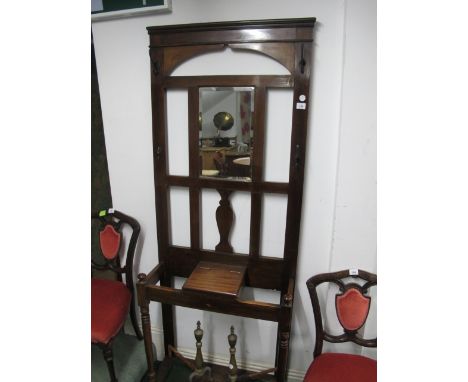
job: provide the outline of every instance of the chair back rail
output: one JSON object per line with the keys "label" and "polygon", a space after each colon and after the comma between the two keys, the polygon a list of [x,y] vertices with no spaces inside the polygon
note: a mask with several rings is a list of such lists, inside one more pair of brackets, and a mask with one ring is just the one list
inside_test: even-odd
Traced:
{"label": "chair back rail", "polygon": [[101,249],[101,253],[105,263],[97,263],[92,260],[92,268],[100,271],[109,270],[115,272],[118,276],[119,280],[121,280],[121,275],[125,273],[125,285],[131,290],[133,290],[133,264],[136,246],[140,231],[140,224],[133,218],[117,210],[112,209],[108,209],[92,213],[91,218],[99,222],[99,231],[101,232],[109,226],[113,227],[115,231],[121,234],[121,229],[123,224],[128,225],[132,231],[129,243],[126,252],[125,265],[121,267],[119,253],[113,258],[107,258],[102,252],[102,247]]}
{"label": "chair back rail", "polygon": [[[344,270],[342,271],[320,274],[310,278],[306,283],[312,303],[314,313],[316,333],[316,341],[314,351],[314,358],[321,354],[324,340],[328,342],[336,343],[353,342],[361,346],[368,347],[377,347],[377,338],[367,339],[361,337],[359,331],[366,322],[371,303],[371,299],[367,294],[370,288],[377,285],[377,275],[363,270]],[[339,289],[340,294],[337,294],[335,298],[335,306],[339,322],[343,329],[343,333],[339,335],[334,335],[326,332],[323,325],[322,314],[317,291],[317,287],[324,283],[334,283]],[[351,325],[346,316],[351,311],[352,323]],[[357,302],[357,308],[352,308],[351,303]],[[365,281],[362,285],[356,282],[359,279]],[[345,282],[348,278],[352,278],[353,282]],[[345,313],[340,316],[340,311]]]}

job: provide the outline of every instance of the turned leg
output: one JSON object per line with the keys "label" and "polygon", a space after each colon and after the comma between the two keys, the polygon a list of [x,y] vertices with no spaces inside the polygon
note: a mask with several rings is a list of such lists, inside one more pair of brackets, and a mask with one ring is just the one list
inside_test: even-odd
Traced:
{"label": "turned leg", "polygon": [[279,331],[279,347],[278,352],[277,367],[276,376],[277,382],[286,382],[287,363],[288,359],[289,347],[290,331]]}
{"label": "turned leg", "polygon": [[117,382],[117,379],[115,373],[113,361],[113,356],[111,346],[110,344],[103,346],[103,352],[104,358],[106,362],[111,380],[111,382]]}
{"label": "turned leg", "polygon": [[152,339],[150,318],[149,311],[149,303],[144,303],[146,305],[140,306],[141,316],[142,321],[143,333],[148,369],[148,382],[156,382],[156,373],[154,369],[154,363],[153,346]]}
{"label": "turned leg", "polygon": [[276,360],[276,364],[277,370],[275,374],[277,382],[287,382],[287,367],[289,348],[292,313],[292,297],[288,294],[284,294],[282,297],[282,305],[280,315],[280,319],[278,323],[277,351]]}

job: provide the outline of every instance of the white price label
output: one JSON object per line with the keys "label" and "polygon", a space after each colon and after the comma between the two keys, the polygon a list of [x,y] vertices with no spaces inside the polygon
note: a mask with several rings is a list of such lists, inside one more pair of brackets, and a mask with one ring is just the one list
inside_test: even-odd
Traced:
{"label": "white price label", "polygon": [[358,269],[354,268],[349,270],[349,275],[351,276],[355,276],[359,275],[359,273]]}
{"label": "white price label", "polygon": [[306,103],[302,102],[297,102],[296,105],[296,109],[298,109],[305,110],[306,108]]}

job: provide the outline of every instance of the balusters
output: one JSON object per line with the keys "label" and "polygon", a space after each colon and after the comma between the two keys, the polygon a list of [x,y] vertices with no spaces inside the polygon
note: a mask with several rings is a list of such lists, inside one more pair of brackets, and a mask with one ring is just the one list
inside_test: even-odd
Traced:
{"label": "balusters", "polygon": [[197,327],[194,331],[194,335],[196,340],[196,347],[195,370],[190,374],[189,378],[189,382],[191,382],[197,377],[201,377],[205,374],[209,375],[207,379],[211,381],[211,367],[203,367],[203,358],[201,350],[202,345],[203,331],[200,326],[201,326],[200,321],[197,321]]}
{"label": "balusters", "polygon": [[196,368],[196,372],[200,372],[203,368],[203,358],[201,350],[202,344],[201,340],[202,340],[204,331],[200,328],[201,323],[199,322],[201,321],[197,321],[197,327],[194,331],[194,335],[197,342],[196,343],[196,349],[197,347],[196,353],[195,364]]}
{"label": "balusters", "polygon": [[231,326],[231,331],[227,338],[230,346],[229,352],[230,351],[229,375],[229,378],[230,382],[234,382],[237,381],[237,370],[238,372],[237,364],[235,356],[236,350],[237,336],[234,332],[234,326]]}

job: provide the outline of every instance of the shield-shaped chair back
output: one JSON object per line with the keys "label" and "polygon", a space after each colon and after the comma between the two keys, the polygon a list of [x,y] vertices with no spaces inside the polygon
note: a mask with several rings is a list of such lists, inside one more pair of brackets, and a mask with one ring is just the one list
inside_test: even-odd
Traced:
{"label": "shield-shaped chair back", "polygon": [[[313,277],[307,281],[307,285],[313,306],[316,331],[316,343],[314,351],[314,358],[321,354],[324,340],[330,342],[338,343],[351,341],[359,345],[367,347],[377,347],[377,338],[369,339],[365,339],[360,335],[359,330],[363,327],[367,320],[371,304],[371,298],[368,294],[370,288],[377,285],[377,275],[361,270],[346,270],[337,272],[320,274]],[[343,329],[343,333],[339,335],[333,335],[325,331],[323,324],[320,304],[317,292],[317,288],[321,283],[332,283],[338,286],[339,292],[335,297],[335,307],[338,320]],[[356,282],[361,279],[361,283]]]}
{"label": "shield-shaped chair back", "polygon": [[[116,210],[112,209],[107,209],[92,214],[92,219],[99,221],[99,246],[103,257],[103,261],[98,263],[92,260],[92,267],[97,270],[102,271],[110,270],[116,273],[119,280],[122,280],[121,274],[125,274],[125,282],[128,288],[133,288],[133,263],[137,240],[140,232],[140,225],[135,219]],[[128,225],[131,229],[131,236],[127,246],[122,246],[123,241],[122,232],[123,225]],[[121,267],[119,254],[123,249],[120,247],[126,247],[125,265]]]}

